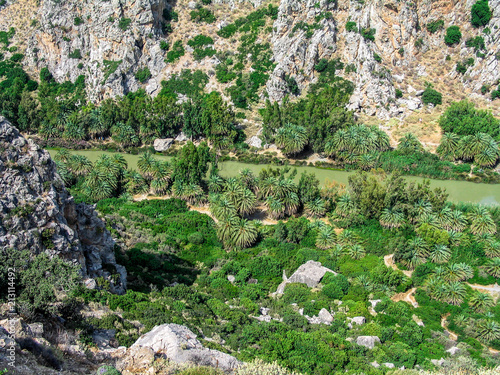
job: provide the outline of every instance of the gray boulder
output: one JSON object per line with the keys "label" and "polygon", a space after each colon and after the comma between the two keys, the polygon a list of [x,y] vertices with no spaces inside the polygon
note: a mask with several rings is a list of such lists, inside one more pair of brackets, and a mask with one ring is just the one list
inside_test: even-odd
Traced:
{"label": "gray boulder", "polygon": [[237,359],[229,355],[216,350],[204,348],[193,332],[184,326],[173,324],[163,324],[154,328],[149,332],[141,336],[127,351],[126,355],[117,363],[117,368],[122,371],[128,368],[141,369],[145,372],[151,367],[152,361],[156,356],[163,356],[171,362],[180,363],[194,363],[199,365],[216,367],[226,372],[231,372],[241,364]]}
{"label": "gray boulder", "polygon": [[262,146],[262,140],[257,136],[253,136],[244,142],[246,143],[251,147],[261,148]]}
{"label": "gray boulder", "polygon": [[351,319],[350,319],[352,323],[354,323],[358,325],[362,325],[366,323],[366,318],[362,316],[357,316],[359,317],[355,317]]}
{"label": "gray boulder", "polygon": [[322,308],[318,314],[318,318],[320,319],[321,323],[327,324],[331,324],[332,323],[334,319],[332,315],[329,311],[324,308]]}
{"label": "gray boulder", "polygon": [[356,339],[356,343],[361,346],[368,347],[366,348],[372,349],[374,348],[376,343],[381,343],[381,342],[378,336],[360,336]]}
{"label": "gray boulder", "polygon": [[384,366],[388,368],[395,368],[395,365],[392,363],[383,363]]}
{"label": "gray boulder", "polygon": [[327,272],[337,275],[337,273],[323,266],[318,262],[310,260],[301,266],[294,272],[290,278],[286,278],[285,272],[283,275],[284,280],[278,287],[276,294],[283,294],[285,288],[288,283],[301,283],[306,284],[309,288],[315,287],[319,284],[322,279]]}
{"label": "gray boulder", "polygon": [[174,140],[175,139],[171,138],[159,139],[159,138],[154,140],[154,144],[153,144],[155,151],[160,152],[161,152],[165,151],[169,149],[173,143]]}

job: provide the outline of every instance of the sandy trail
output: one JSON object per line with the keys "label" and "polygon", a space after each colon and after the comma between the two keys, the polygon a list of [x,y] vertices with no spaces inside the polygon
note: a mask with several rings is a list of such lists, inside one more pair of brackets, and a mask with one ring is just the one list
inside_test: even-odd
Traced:
{"label": "sandy trail", "polygon": [[384,262],[386,266],[398,271],[398,270],[403,272],[407,277],[411,277],[413,272],[414,271],[404,270],[400,270],[394,262],[393,258],[394,254],[391,254],[384,256]]}
{"label": "sandy trail", "polygon": [[415,308],[419,306],[414,296],[415,291],[416,293],[416,288],[412,288],[406,292],[402,293],[395,294],[395,295],[391,297],[391,300],[395,302],[399,301],[403,301],[408,303],[415,307]]}

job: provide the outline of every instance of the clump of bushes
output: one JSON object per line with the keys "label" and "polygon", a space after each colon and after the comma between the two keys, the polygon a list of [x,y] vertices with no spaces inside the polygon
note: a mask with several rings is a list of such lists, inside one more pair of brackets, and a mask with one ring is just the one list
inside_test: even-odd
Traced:
{"label": "clump of bushes", "polygon": [[459,43],[461,39],[462,35],[462,34],[459,27],[457,26],[451,26],[447,28],[445,38],[445,42],[448,46],[452,46]]}
{"label": "clump of bushes", "polygon": [[139,82],[144,83],[152,77],[151,73],[148,67],[144,67],[143,69],[140,69],[136,72],[135,77]]}
{"label": "clump of bushes", "polygon": [[167,53],[166,62],[174,63],[175,61],[185,54],[185,50],[182,44],[182,40],[177,40],[172,47],[172,49]]}
{"label": "clump of bushes", "polygon": [[124,31],[127,30],[131,22],[131,19],[129,18],[121,18],[119,22],[118,27]]}
{"label": "clump of bushes", "polygon": [[190,16],[191,16],[191,20],[198,23],[202,22],[211,23],[215,22],[215,17],[213,13],[209,10],[205,8],[201,7],[199,9],[191,11]]}
{"label": "clump of bushes", "polygon": [[442,94],[440,93],[429,85],[428,85],[424,91],[422,95],[422,100],[424,104],[429,104],[438,105],[442,104]]}
{"label": "clump of bushes", "polygon": [[444,21],[441,19],[433,21],[432,21],[427,24],[426,27],[428,32],[432,34],[444,28]]}
{"label": "clump of bushes", "polygon": [[489,7],[488,0],[479,0],[471,7],[471,24],[475,27],[479,27],[484,26],[489,23],[492,17],[492,13]]}

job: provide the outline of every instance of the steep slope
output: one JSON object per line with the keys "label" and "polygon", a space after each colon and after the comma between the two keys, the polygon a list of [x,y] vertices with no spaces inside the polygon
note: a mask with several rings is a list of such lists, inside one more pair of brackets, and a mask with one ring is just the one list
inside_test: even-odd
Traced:
{"label": "steep slope", "polygon": [[[114,242],[103,221],[99,219],[93,207],[86,204],[76,204],[66,190],[62,181],[56,171],[56,166],[47,151],[42,150],[31,140],[27,140],[1,116],[0,123],[0,249],[4,251],[18,251],[27,250],[33,255],[45,252],[51,256],[57,256],[79,265],[83,277],[93,279],[100,277],[110,280],[111,290],[117,293],[124,293],[126,286],[126,269],[115,263]],[[96,283],[90,279],[86,281],[89,286]]]}

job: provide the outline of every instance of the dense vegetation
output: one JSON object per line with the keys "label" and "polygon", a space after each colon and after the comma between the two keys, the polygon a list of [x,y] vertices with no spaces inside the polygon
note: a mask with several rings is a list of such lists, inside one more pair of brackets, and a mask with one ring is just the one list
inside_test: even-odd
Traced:
{"label": "dense vegetation", "polygon": [[[155,325],[170,322],[188,325],[194,331],[215,339],[204,345],[228,352],[248,362],[257,357],[306,374],[358,373],[381,374],[386,370],[373,368],[369,362],[391,362],[397,366],[433,368],[430,360],[450,356],[446,351],[447,339],[442,335],[441,317],[449,314],[450,330],[459,334],[459,346],[471,365],[494,365],[496,360],[483,350],[483,345],[500,348],[500,308],[489,295],[470,288],[469,283],[493,284],[498,281],[499,238],[497,234],[500,211],[479,206],[454,205],[446,201],[446,192],[430,189],[428,183],[422,185],[408,184],[398,175],[360,173],[351,177],[349,189],[339,186],[322,189],[305,174],[296,185],[291,178],[294,172],[269,169],[256,176],[243,170],[239,177],[225,180],[215,174],[200,183],[208,189],[210,210],[216,222],[206,215],[188,210],[184,202],[177,199],[130,202],[125,197],[100,200],[97,207],[115,236],[125,245],[116,249],[117,260],[129,270],[129,291],[123,296],[112,295],[105,290],[75,289],[74,299],[87,302],[93,301],[108,305],[113,312],[100,319],[86,320],[87,328],[117,328],[120,344],[130,345],[142,331],[130,322],[138,320],[149,330]],[[340,275],[326,275],[318,288],[310,289],[303,284],[289,284],[281,297],[269,297],[281,281],[283,271],[290,275],[307,260],[319,261]],[[256,209],[264,210],[272,217],[289,219],[276,225],[263,225],[248,219]],[[332,325],[310,324],[305,316],[316,316],[323,307],[335,313]],[[416,309],[406,302],[394,302],[388,297],[417,287],[415,297],[419,305]],[[371,351],[348,340],[362,335],[378,336],[381,342]],[[385,266],[381,256],[392,253],[399,267],[414,271],[411,277]],[[368,323],[348,328],[348,318],[364,316]],[[269,308],[270,321],[257,321],[261,307]],[[369,300],[381,299],[372,311]],[[277,210],[272,200],[280,201],[283,208]],[[313,208],[318,197],[325,205]],[[328,223],[312,219],[328,216]],[[262,209],[259,200],[266,202]]]}

